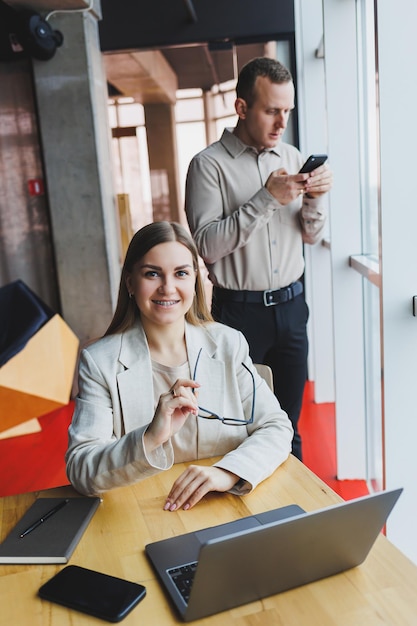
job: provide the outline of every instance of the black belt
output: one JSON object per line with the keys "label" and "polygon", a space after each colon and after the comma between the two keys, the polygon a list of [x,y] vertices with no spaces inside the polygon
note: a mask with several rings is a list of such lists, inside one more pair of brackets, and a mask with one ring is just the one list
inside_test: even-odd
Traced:
{"label": "black belt", "polygon": [[224,301],[254,303],[260,303],[266,306],[271,306],[285,303],[292,300],[299,295],[303,293],[303,285],[300,281],[292,282],[289,286],[275,290],[256,291],[244,290],[231,290],[218,287],[214,287],[214,295],[217,300]]}

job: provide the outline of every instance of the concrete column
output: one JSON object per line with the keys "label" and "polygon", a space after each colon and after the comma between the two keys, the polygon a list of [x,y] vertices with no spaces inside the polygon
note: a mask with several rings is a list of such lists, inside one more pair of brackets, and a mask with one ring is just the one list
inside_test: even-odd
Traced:
{"label": "concrete column", "polygon": [[112,317],[120,274],[120,237],[112,174],[110,134],[107,111],[107,86],[99,43],[97,14],[89,13],[55,13],[50,20],[51,25],[62,32],[65,41],[50,61],[34,61],[35,92],[38,106],[39,122],[44,161],[60,296],[63,317],[80,339],[81,343],[103,333]]}
{"label": "concrete column", "polygon": [[167,103],[144,103],[150,171],[154,221],[166,220],[183,221],[183,210],[180,206],[178,182],[179,178],[178,173],[177,147],[175,129],[174,105]]}

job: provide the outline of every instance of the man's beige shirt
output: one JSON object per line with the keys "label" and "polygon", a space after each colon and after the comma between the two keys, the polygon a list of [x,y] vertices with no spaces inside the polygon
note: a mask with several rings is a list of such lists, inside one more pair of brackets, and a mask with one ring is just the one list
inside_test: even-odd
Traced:
{"label": "man's beige shirt", "polygon": [[316,243],[326,220],[323,199],[310,199],[303,196],[284,207],[267,191],[265,184],[271,172],[283,168],[290,174],[298,173],[303,161],[301,154],[294,146],[281,142],[273,149],[259,153],[239,140],[230,129],[225,129],[220,140],[212,144],[194,157],[188,171],[186,189],[186,213],[190,228],[214,285],[235,290],[254,290],[277,289],[286,286],[300,278],[304,271],[303,243]]}

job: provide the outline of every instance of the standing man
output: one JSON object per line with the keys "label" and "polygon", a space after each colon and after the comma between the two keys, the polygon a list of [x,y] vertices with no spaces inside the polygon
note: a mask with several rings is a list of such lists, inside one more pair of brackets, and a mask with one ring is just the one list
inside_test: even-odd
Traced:
{"label": "standing man", "polygon": [[325,164],[309,174],[297,174],[304,160],[296,148],[281,141],[294,105],[294,85],[290,72],[277,60],[261,57],[252,60],[242,68],[238,79],[235,109],[239,119],[234,129],[225,129],[221,138],[194,157],[190,163],[186,186],[186,212],[189,225],[214,287],[212,309],[216,319],[243,332],[249,342],[252,360],[271,366],[273,372],[275,393],[294,426],[293,454],[302,460],[301,440],[297,427],[307,373],[308,340],[307,331],[308,310],[303,293],[302,277],[304,270],[303,243],[315,244],[326,220],[322,197],[331,188],[332,174]]}

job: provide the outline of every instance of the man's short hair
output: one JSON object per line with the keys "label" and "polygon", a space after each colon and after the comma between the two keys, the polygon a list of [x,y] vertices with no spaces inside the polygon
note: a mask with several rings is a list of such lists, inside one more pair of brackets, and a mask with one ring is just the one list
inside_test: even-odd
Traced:
{"label": "man's short hair", "polygon": [[256,80],[259,76],[268,78],[272,82],[277,84],[291,82],[293,79],[289,70],[277,60],[266,57],[258,57],[253,59],[241,68],[238,78],[236,89],[237,97],[244,99],[250,108],[255,100],[255,84]]}

